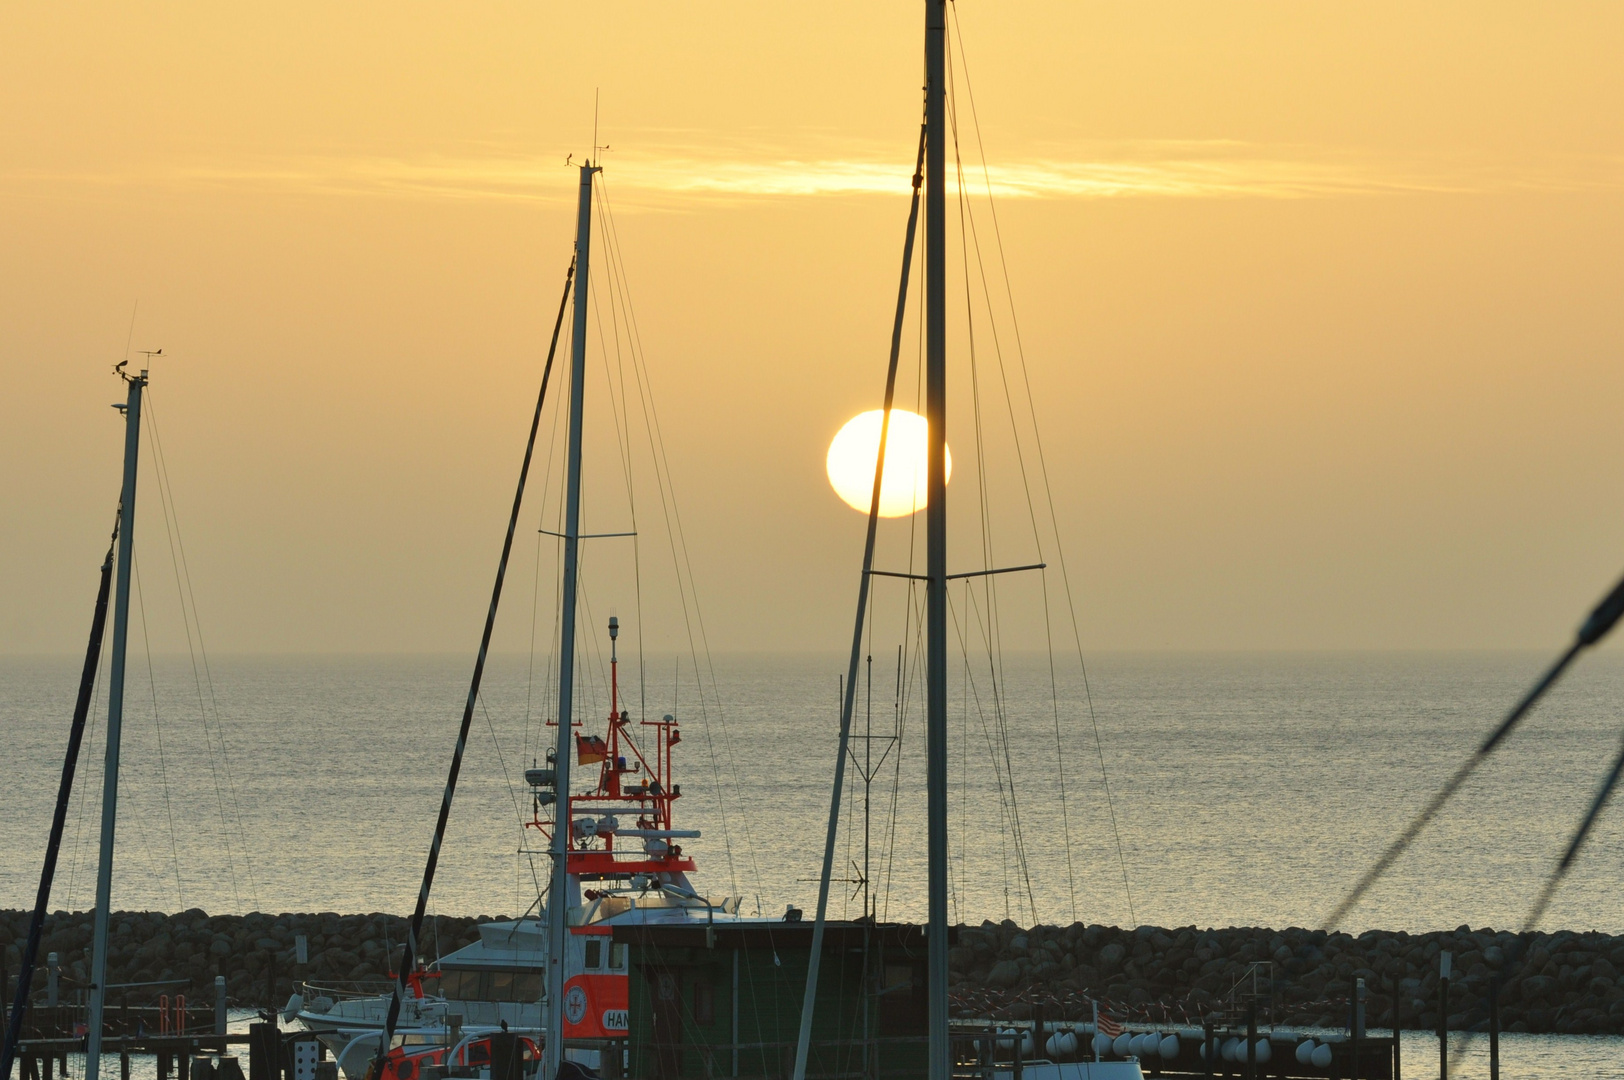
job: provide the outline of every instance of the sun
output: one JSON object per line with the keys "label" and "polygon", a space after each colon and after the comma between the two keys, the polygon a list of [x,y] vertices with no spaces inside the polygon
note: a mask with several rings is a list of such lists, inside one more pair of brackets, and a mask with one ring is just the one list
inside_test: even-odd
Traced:
{"label": "sun", "polygon": [[[927,420],[914,412],[892,409],[879,511],[881,517],[903,517],[925,508],[927,501]],[[831,441],[826,460],[827,475],[834,490],[847,505],[866,514],[870,508],[883,413],[882,409],[861,413],[846,423]],[[952,455],[944,446],[946,477],[951,478]]]}

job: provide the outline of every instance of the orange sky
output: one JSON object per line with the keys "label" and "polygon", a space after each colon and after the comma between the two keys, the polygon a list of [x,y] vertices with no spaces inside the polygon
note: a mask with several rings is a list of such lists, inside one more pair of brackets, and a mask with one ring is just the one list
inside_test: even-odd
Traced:
{"label": "orange sky", "polygon": [[[909,4],[537,4],[5,5],[0,25],[0,359],[8,384],[0,400],[0,652],[78,650],[119,478],[115,379],[137,300],[133,348],[164,348],[153,393],[209,646],[218,652],[472,650],[573,229],[574,178],[563,159],[589,151],[595,88],[610,192],[713,645],[725,648],[841,649],[848,631],[863,524],[823,480],[827,441],[849,416],[878,404],[919,106],[921,9]],[[1624,10],[1613,4],[962,3],[958,15],[1063,536],[1089,648],[1453,647],[1555,645],[1624,566],[1624,78]],[[967,376],[961,366],[952,416],[957,565],[976,565]],[[992,437],[1000,563],[1027,555],[1018,472]],[[150,575],[169,571],[155,499],[138,525]],[[630,606],[605,554],[593,597]],[[961,142],[974,178],[980,167],[961,85]],[[497,644],[524,648],[517,616]]]}

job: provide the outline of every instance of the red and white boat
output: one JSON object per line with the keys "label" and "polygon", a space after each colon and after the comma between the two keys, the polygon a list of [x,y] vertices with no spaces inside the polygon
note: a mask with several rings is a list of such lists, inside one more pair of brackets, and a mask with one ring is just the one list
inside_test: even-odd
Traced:
{"label": "red and white boat", "polygon": [[[676,717],[634,721],[618,696],[618,620],[611,616],[611,708],[603,734],[575,731],[576,777],[596,776],[591,786],[566,797],[561,815],[554,764],[526,770],[533,815],[527,824],[551,844],[556,828],[567,821],[567,948],[562,1012],[565,1040],[609,1040],[627,1035],[628,985],[626,946],[611,943],[613,928],[620,925],[703,921],[706,925],[741,922],[738,897],[707,899],[690,882],[696,864],[682,842],[699,838],[700,830],[675,828],[675,810],[684,793],[673,779],[674,751],[683,737]],[[545,909],[538,917],[481,924],[480,939],[414,974],[396,1032],[396,1048],[411,1057],[502,1030],[533,1036],[542,1032],[547,937]],[[319,1034],[348,1078],[360,1080],[375,1057],[391,995],[360,996],[308,985],[286,1005],[284,1016]]]}

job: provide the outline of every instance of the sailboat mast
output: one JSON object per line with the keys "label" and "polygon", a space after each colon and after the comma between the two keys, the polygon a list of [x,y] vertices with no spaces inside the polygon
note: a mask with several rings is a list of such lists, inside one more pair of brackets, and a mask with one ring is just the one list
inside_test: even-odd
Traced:
{"label": "sailboat mast", "polygon": [[548,940],[545,999],[543,1005],[543,1077],[555,1078],[563,1058],[564,986],[566,974],[569,899],[567,865],[570,831],[570,768],[572,745],[573,664],[575,651],[583,419],[586,363],[589,263],[593,174],[599,170],[588,161],[580,170],[571,350],[571,368],[560,651],[558,725],[555,761],[557,802],[551,848],[553,864],[547,911]]}
{"label": "sailboat mast", "polygon": [[105,758],[100,846],[94,915],[85,1080],[99,1080],[104,1008],[111,882],[117,814],[117,800],[130,590],[132,567],[141,403],[148,372],[142,371],[138,376],[126,377],[129,393],[123,411],[126,425],[123,480],[121,491],[117,570]]}
{"label": "sailboat mast", "polygon": [[951,1072],[948,1033],[948,975],[947,898],[948,894],[947,717],[946,473],[945,468],[946,397],[945,194],[945,62],[946,28],[945,0],[926,0],[926,210],[925,287],[927,462],[927,714],[926,718],[928,890],[927,975],[929,1032],[928,1077],[932,1080],[948,1080]]}

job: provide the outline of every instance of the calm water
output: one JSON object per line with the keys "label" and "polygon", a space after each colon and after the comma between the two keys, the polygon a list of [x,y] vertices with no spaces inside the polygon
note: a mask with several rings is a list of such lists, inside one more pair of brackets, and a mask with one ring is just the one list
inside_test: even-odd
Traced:
{"label": "calm water", "polygon": [[[1114,834],[1081,678],[1063,667],[1052,699],[1046,660],[1007,658],[996,693],[986,672],[955,676],[952,733],[955,918],[1064,922],[1312,926],[1542,666],[1541,654],[1296,655],[1100,655],[1088,671],[1117,828]],[[467,657],[216,658],[212,674],[220,724],[185,660],[131,662],[115,895],[120,908],[408,911],[414,899],[471,668]],[[717,656],[715,696],[672,681],[673,661],[651,662],[647,710],[683,718],[681,821],[706,833],[691,844],[705,890],[746,896],[745,910],[812,906],[833,762],[839,657]],[[1624,716],[1624,654],[1588,656],[1350,920],[1350,929],[1516,926],[1616,749]],[[550,691],[519,657],[496,657],[488,673],[433,898],[439,912],[518,914],[536,901],[523,792],[509,786],[552,732],[539,724]],[[0,659],[0,715],[11,779],[0,804],[0,906],[31,904],[77,677],[76,661]],[[901,737],[869,787],[870,877],[883,912],[904,919],[923,911],[923,743],[916,681],[906,677]],[[1606,814],[1543,925],[1624,932],[1617,885],[1624,856],[1624,814]],[[90,906],[104,715],[98,715],[74,807],[52,906]],[[1518,1039],[1507,1044],[1518,1075],[1538,1075],[1536,1063],[1553,1052],[1587,1076],[1624,1056],[1617,1041]],[[840,876],[855,877],[863,861],[862,781],[849,769]],[[876,663],[871,723],[877,737],[893,733],[895,670]],[[601,667],[589,663],[588,716],[606,713]]]}

